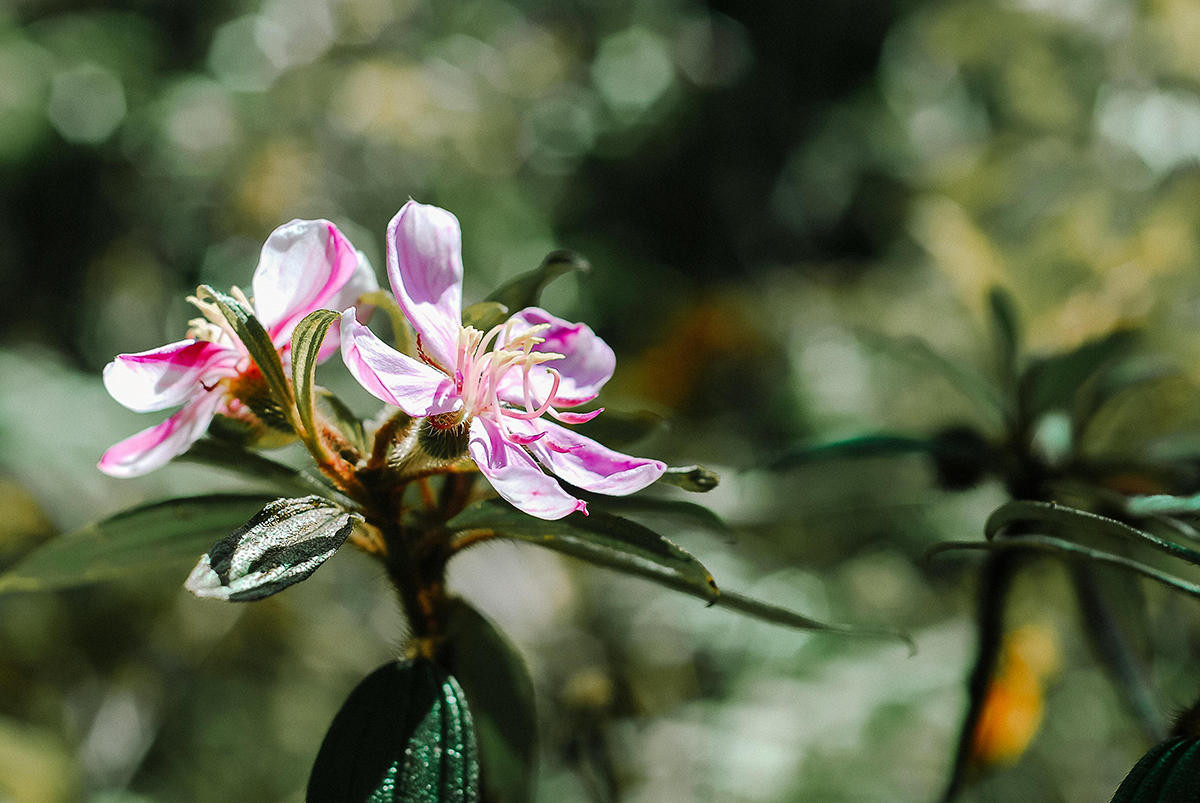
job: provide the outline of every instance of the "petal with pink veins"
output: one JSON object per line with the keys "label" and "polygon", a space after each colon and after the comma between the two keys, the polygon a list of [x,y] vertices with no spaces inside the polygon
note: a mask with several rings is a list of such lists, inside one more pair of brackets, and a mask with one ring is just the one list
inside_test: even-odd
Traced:
{"label": "petal with pink veins", "polygon": [[134,354],[119,355],[103,370],[103,381],[108,392],[122,405],[137,412],[156,411],[179,405],[203,390],[203,385],[234,374],[240,354],[233,349],[204,340],[184,340],[158,348]]}
{"label": "petal with pink veins", "polygon": [[[585,324],[568,322],[538,308],[530,307],[512,316],[512,335],[519,335],[535,325],[548,323],[550,327],[537,335],[545,341],[533,348],[534,352],[552,352],[564,355],[564,359],[552,361],[535,366],[530,370],[530,391],[534,405],[544,401],[552,386],[551,368],[559,372],[561,381],[555,400],[555,406],[569,407],[588,402],[595,398],[613,373],[616,361],[614,351]],[[498,388],[498,394],[502,400],[521,407],[525,406],[523,373],[513,369],[504,377]],[[502,333],[499,348],[506,342]]]}
{"label": "petal with pink veins", "polygon": [[223,393],[214,389],[194,399],[162,423],[142,431],[118,443],[107,450],[97,465],[100,470],[114,477],[129,478],[143,475],[166,464],[174,457],[184,452],[205,433],[223,397]]}
{"label": "petal with pink veins", "polygon": [[667,466],[659,461],[626,455],[612,450],[593,440],[562,426],[541,419],[529,422],[512,422],[512,429],[521,433],[544,432],[546,436],[529,443],[527,447],[542,463],[559,477],[574,486],[596,493],[611,495],[626,495],[644,488],[660,478]]}
{"label": "petal with pink veins", "polygon": [[422,350],[449,371],[454,371],[462,311],[462,287],[461,230],[457,218],[447,210],[409,200],[389,223],[387,234],[388,276],[397,301],[416,331]]}
{"label": "petal with pink veins", "polygon": [[523,448],[507,441],[495,423],[483,417],[475,417],[470,426],[469,454],[500,496],[523,512],[544,520],[554,520],[562,518],[577,510],[587,511],[585,503],[568,494],[554,479],[543,472]]}
{"label": "petal with pink veins", "polygon": [[[273,231],[262,248],[260,260],[252,281],[255,313],[278,348],[285,348],[297,323],[313,310],[325,308],[356,274],[360,264],[359,254],[341,232],[328,220],[294,220]],[[344,304],[334,308],[340,310]]]}
{"label": "petal with pink veins", "polygon": [[341,349],[344,362],[352,374],[368,392],[387,403],[399,407],[411,416],[420,417],[453,411],[462,406],[462,399],[455,393],[452,379],[439,371],[395,350],[376,337],[368,328],[357,321],[354,308],[343,311],[341,322]]}

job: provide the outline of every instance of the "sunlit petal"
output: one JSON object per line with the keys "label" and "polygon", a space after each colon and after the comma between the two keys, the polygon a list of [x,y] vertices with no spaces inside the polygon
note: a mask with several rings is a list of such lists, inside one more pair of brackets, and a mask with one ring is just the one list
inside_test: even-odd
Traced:
{"label": "sunlit petal", "polygon": [[646,487],[658,479],[665,471],[666,465],[659,461],[622,454],[565,427],[541,419],[533,422],[514,422],[513,428],[525,435],[542,431],[546,435],[529,443],[527,447],[542,463],[559,477],[574,486],[597,493],[611,495],[626,495]]}
{"label": "sunlit petal", "polygon": [[139,412],[161,410],[181,404],[197,393],[203,391],[203,383],[210,383],[224,376],[232,375],[240,354],[233,349],[204,340],[184,340],[155,349],[134,354],[119,355],[104,368],[103,377],[106,390],[123,406]]}
{"label": "sunlit petal", "polygon": [[399,407],[410,415],[418,417],[453,411],[461,407],[462,401],[454,392],[453,382],[450,377],[390,347],[357,321],[354,309],[350,308],[343,312],[341,320],[341,347],[344,363],[363,387],[382,401]]}
{"label": "sunlit petal", "polygon": [[457,217],[440,208],[409,201],[390,222],[387,235],[388,275],[397,301],[419,336],[421,349],[449,371],[454,370],[459,329],[461,324],[462,288],[461,232]]}
{"label": "sunlit petal", "polygon": [[174,457],[184,452],[205,433],[223,397],[221,391],[212,391],[194,399],[169,418],[156,426],[144,430],[118,443],[106,451],[98,465],[101,471],[114,477],[127,478],[140,476],[164,465]]}
{"label": "sunlit petal", "polygon": [[519,509],[535,517],[547,520],[559,519],[577,510],[586,511],[586,505],[566,492],[553,478],[545,474],[531,457],[521,447],[506,440],[495,423],[485,418],[476,417],[470,427],[469,454],[500,496]]}

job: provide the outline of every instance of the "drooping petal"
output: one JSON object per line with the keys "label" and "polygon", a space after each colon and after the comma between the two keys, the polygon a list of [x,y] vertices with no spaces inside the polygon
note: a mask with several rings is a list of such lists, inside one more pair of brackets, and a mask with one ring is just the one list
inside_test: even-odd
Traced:
{"label": "drooping petal", "polygon": [[559,519],[577,510],[587,511],[585,503],[571,496],[551,477],[545,474],[524,449],[506,440],[496,424],[484,417],[475,417],[470,426],[469,454],[500,496],[519,509],[535,517],[547,520]]}
{"label": "drooping petal", "polygon": [[611,495],[626,495],[646,487],[658,479],[665,471],[666,465],[660,461],[626,455],[615,451],[572,430],[542,419],[528,422],[514,421],[511,427],[516,431],[525,434],[544,432],[545,436],[529,443],[527,447],[542,464],[571,485],[597,493]]}
{"label": "drooping petal", "polygon": [[[530,307],[512,316],[512,328],[506,339],[503,333],[498,348],[538,324],[548,324],[549,328],[537,334],[544,342],[534,347],[534,352],[552,352],[564,355],[563,359],[537,365],[530,369],[530,389],[534,405],[544,401],[552,386],[551,368],[559,372],[562,379],[553,404],[559,407],[568,407],[585,403],[595,398],[614,372],[616,359],[613,350],[585,324],[568,322],[538,308]],[[501,399],[517,406],[524,406],[524,381],[521,371],[513,370],[505,375],[497,390]]]}
{"label": "drooping petal", "polygon": [[461,231],[457,218],[447,210],[409,200],[389,223],[387,237],[388,275],[395,297],[419,337],[421,349],[449,371],[455,370],[458,333],[461,325],[462,289]]}
{"label": "drooping petal", "polygon": [[107,450],[98,463],[99,470],[114,477],[127,478],[143,475],[166,464],[174,457],[184,452],[205,433],[223,397],[221,390],[215,389],[194,399],[169,418],[157,425],[142,431],[118,443]]}
{"label": "drooping petal", "polygon": [[196,394],[204,392],[203,384],[215,381],[223,376],[233,375],[240,356],[238,352],[225,346],[202,340],[184,340],[158,348],[134,354],[119,355],[104,368],[103,377],[105,387],[113,398],[126,407],[138,412],[161,410],[181,404]]}
{"label": "drooping petal", "polygon": [[[357,266],[347,283],[322,305],[324,309],[341,310],[354,306],[358,315],[367,321],[374,310],[374,305],[358,304],[358,300],[362,295],[380,289],[374,269],[365,255],[361,251],[357,251]],[[318,362],[323,362],[340,348],[340,319],[330,327],[318,354]]]}
{"label": "drooping petal", "polygon": [[418,417],[454,411],[462,405],[462,399],[454,393],[454,383],[450,377],[390,347],[357,321],[354,308],[343,311],[341,322],[341,348],[344,362],[351,373],[368,392],[385,402],[399,407],[411,416]]}
{"label": "drooping petal", "polygon": [[[301,319],[312,311],[326,307],[354,276],[360,265],[359,254],[340,231],[328,220],[294,220],[272,231],[262,249],[259,263],[252,281],[255,313],[278,348],[288,346],[292,330]],[[339,310],[346,305],[333,307]]]}

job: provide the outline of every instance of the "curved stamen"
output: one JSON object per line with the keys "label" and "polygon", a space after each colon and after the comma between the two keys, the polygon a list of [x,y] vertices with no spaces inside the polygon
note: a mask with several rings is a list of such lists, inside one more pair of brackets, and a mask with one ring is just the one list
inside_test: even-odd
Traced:
{"label": "curved stamen", "polygon": [[552,409],[553,402],[561,381],[561,376],[557,370],[548,367],[547,371],[552,375],[553,383],[551,390],[543,404],[535,410],[524,412],[506,409],[501,410],[502,414],[514,418],[526,420],[532,420],[540,417],[548,411]]}

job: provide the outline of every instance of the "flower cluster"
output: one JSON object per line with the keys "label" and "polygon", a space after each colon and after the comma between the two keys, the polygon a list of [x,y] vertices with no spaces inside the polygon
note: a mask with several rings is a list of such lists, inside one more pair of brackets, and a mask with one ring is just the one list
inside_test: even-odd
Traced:
{"label": "flower cluster", "polygon": [[[644,488],[662,475],[666,464],[615,452],[563,425],[583,423],[601,412],[579,413],[568,410],[594,400],[613,373],[616,361],[612,349],[586,325],[569,323],[535,306],[521,310],[484,333],[462,322],[461,232],[457,219],[446,210],[409,201],[392,220],[387,230],[387,272],[395,299],[416,336],[415,356],[389,347],[360,322],[358,300],[377,286],[372,267],[328,221],[293,221],[269,236],[252,283],[253,301],[233,291],[261,322],[285,365],[289,359],[291,333],[301,319],[318,308],[341,311],[340,331],[331,330],[321,349],[319,360],[339,349],[350,372],[371,394],[417,420],[416,445],[428,459],[446,466],[469,457],[501,496],[529,515],[555,520],[587,506],[544,472],[545,468],[574,487],[601,494],[624,495]],[[105,384],[112,396],[132,410],[149,411],[184,405],[173,417],[108,449],[99,467],[113,476],[138,476],[162,465],[197,441],[217,413],[258,425],[272,425],[268,408],[257,401],[266,396],[262,376],[239,337],[217,308],[192,298],[205,317],[194,321],[187,339],[150,351],[119,356],[105,368]]]}

